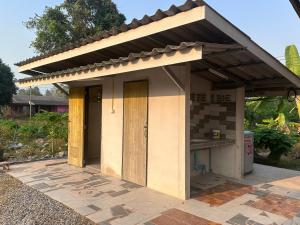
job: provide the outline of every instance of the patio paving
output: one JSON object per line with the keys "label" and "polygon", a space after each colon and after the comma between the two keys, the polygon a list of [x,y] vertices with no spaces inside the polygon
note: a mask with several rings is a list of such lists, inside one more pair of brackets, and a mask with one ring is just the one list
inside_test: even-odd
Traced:
{"label": "patio paving", "polygon": [[38,190],[69,207],[98,224],[107,225],[131,225],[135,224],[144,225],[187,225],[198,224],[202,225],[227,224],[239,225],[246,224],[267,225],[274,224],[300,224],[300,172],[259,165],[255,165],[254,173],[239,181],[228,180],[223,184],[193,193],[192,199],[183,201],[119,179],[102,175],[96,170],[92,168],[77,168],[68,165],[61,160],[54,160],[15,165],[9,173],[26,184]]}
{"label": "patio paving", "polygon": [[215,187],[206,190],[202,190],[192,195],[192,198],[199,201],[207,203],[211,206],[220,206],[235,199],[248,193],[252,193],[253,187],[249,185],[245,185],[237,183],[229,182],[224,183],[226,184],[221,184]]}

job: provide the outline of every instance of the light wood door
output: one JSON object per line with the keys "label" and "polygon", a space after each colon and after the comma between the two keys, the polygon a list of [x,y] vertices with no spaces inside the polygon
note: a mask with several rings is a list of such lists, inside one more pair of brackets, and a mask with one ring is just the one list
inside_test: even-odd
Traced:
{"label": "light wood door", "polygon": [[147,146],[148,112],[148,81],[138,81],[136,82],[126,82],[124,85],[124,129],[123,133],[124,137],[123,144],[123,179],[127,180],[140,185],[146,186],[147,166]]}
{"label": "light wood door", "polygon": [[78,88],[70,88],[69,95],[69,115],[68,138],[68,163],[75,166],[83,167],[84,144],[84,126],[85,92],[85,88],[82,87]]}

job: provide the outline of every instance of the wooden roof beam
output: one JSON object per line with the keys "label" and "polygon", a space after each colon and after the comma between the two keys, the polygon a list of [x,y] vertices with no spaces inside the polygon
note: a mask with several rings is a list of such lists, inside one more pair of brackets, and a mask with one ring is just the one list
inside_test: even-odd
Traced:
{"label": "wooden roof beam", "polygon": [[[218,67],[218,69],[224,71],[222,70],[231,69],[243,67],[253,66],[265,64],[262,62],[251,62],[249,63],[243,63],[235,65],[223,67]],[[205,71],[209,71],[208,70],[206,67],[205,69],[193,71],[193,72],[198,73]]]}
{"label": "wooden roof beam", "polygon": [[242,48],[232,49],[226,50],[224,51],[216,52],[205,54],[205,58],[221,57],[230,55],[237,54],[242,52],[246,52],[246,48],[244,48],[240,47]]}
{"label": "wooden roof beam", "polygon": [[[264,88],[267,89],[278,88],[276,89],[280,88],[287,89],[285,88],[295,87],[292,83],[283,78],[275,78],[273,79],[264,79],[248,81],[245,82],[245,88],[248,90],[252,90]],[[231,81],[227,82],[215,82],[213,85],[214,89],[230,88],[236,87],[236,83]]]}
{"label": "wooden roof beam", "polygon": [[[224,71],[212,64],[203,59],[204,60],[202,60],[198,62],[207,67],[208,67],[208,70],[211,69],[217,72],[217,73],[224,74],[224,76],[228,77],[228,79],[241,86],[243,86],[244,85],[243,80],[242,80],[236,76],[226,71]],[[209,72],[211,72],[210,70]]]}

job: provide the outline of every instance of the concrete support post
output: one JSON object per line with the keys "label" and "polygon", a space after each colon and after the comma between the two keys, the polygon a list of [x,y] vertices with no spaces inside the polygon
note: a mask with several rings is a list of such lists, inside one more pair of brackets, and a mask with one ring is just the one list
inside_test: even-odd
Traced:
{"label": "concrete support post", "polygon": [[185,200],[190,198],[190,88],[191,72],[190,65],[191,64],[187,63],[183,65],[170,67],[172,71],[176,71],[176,75],[174,72],[175,79],[183,85],[183,89],[176,86],[178,89],[179,108],[178,109],[179,133],[179,137],[178,159],[178,189],[177,187],[178,195],[177,193],[178,198]]}
{"label": "concrete support post", "polygon": [[245,87],[241,87],[236,89],[236,146],[235,161],[234,161],[236,165],[235,166],[236,175],[234,176],[239,179],[243,178],[244,172],[244,120],[245,100]]}
{"label": "concrete support post", "polygon": [[191,68],[190,63],[186,63],[186,67],[185,86],[185,155],[184,159],[185,163],[185,199],[189,199],[190,197],[190,148],[190,102],[191,82]]}

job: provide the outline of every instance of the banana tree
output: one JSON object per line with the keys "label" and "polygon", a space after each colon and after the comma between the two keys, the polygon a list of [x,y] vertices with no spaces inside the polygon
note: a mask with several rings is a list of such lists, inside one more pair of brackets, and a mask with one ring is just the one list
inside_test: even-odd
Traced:
{"label": "banana tree", "polygon": [[[285,52],[286,66],[295,74],[300,77],[300,60],[299,53],[296,46],[294,45],[289,45],[291,46],[287,46]],[[300,119],[300,96],[297,96],[295,100],[298,112],[298,115]]]}
{"label": "banana tree", "polygon": [[[254,113],[258,113],[265,109],[270,108],[270,104],[274,103],[275,107],[274,116],[269,118],[266,118],[261,121],[263,123],[259,125],[261,125],[265,127],[276,128],[285,132],[286,133],[291,133],[291,132],[290,128],[294,127],[294,124],[287,119],[285,114],[286,112],[285,107],[287,103],[286,98],[281,96],[276,96],[278,97],[272,97],[254,98],[250,98],[246,100],[246,105],[247,107],[252,109]],[[260,124],[255,124],[256,127]],[[289,112],[292,113],[293,109]],[[252,125],[253,127],[253,124],[249,124]]]}
{"label": "banana tree", "polygon": [[[287,112],[283,110],[286,103],[286,98],[282,96],[278,96],[276,97],[265,97],[251,98],[247,99],[247,107],[251,109],[254,112],[260,111],[262,109],[269,107],[270,102],[273,102],[276,106],[276,114],[270,118],[264,119],[262,120],[263,124],[271,127],[275,127],[286,132],[286,133],[290,133],[290,128],[296,128],[300,126],[298,123],[290,122],[286,117],[286,113],[291,113],[297,109],[298,121],[300,117],[300,96],[296,96],[295,103],[295,107],[292,108],[291,111]],[[291,45],[286,47],[285,54],[286,62],[286,66],[295,74],[300,77],[300,57],[297,49],[295,45]],[[255,118],[251,118],[251,112],[249,117],[250,127],[257,126],[252,123],[255,122]]]}

